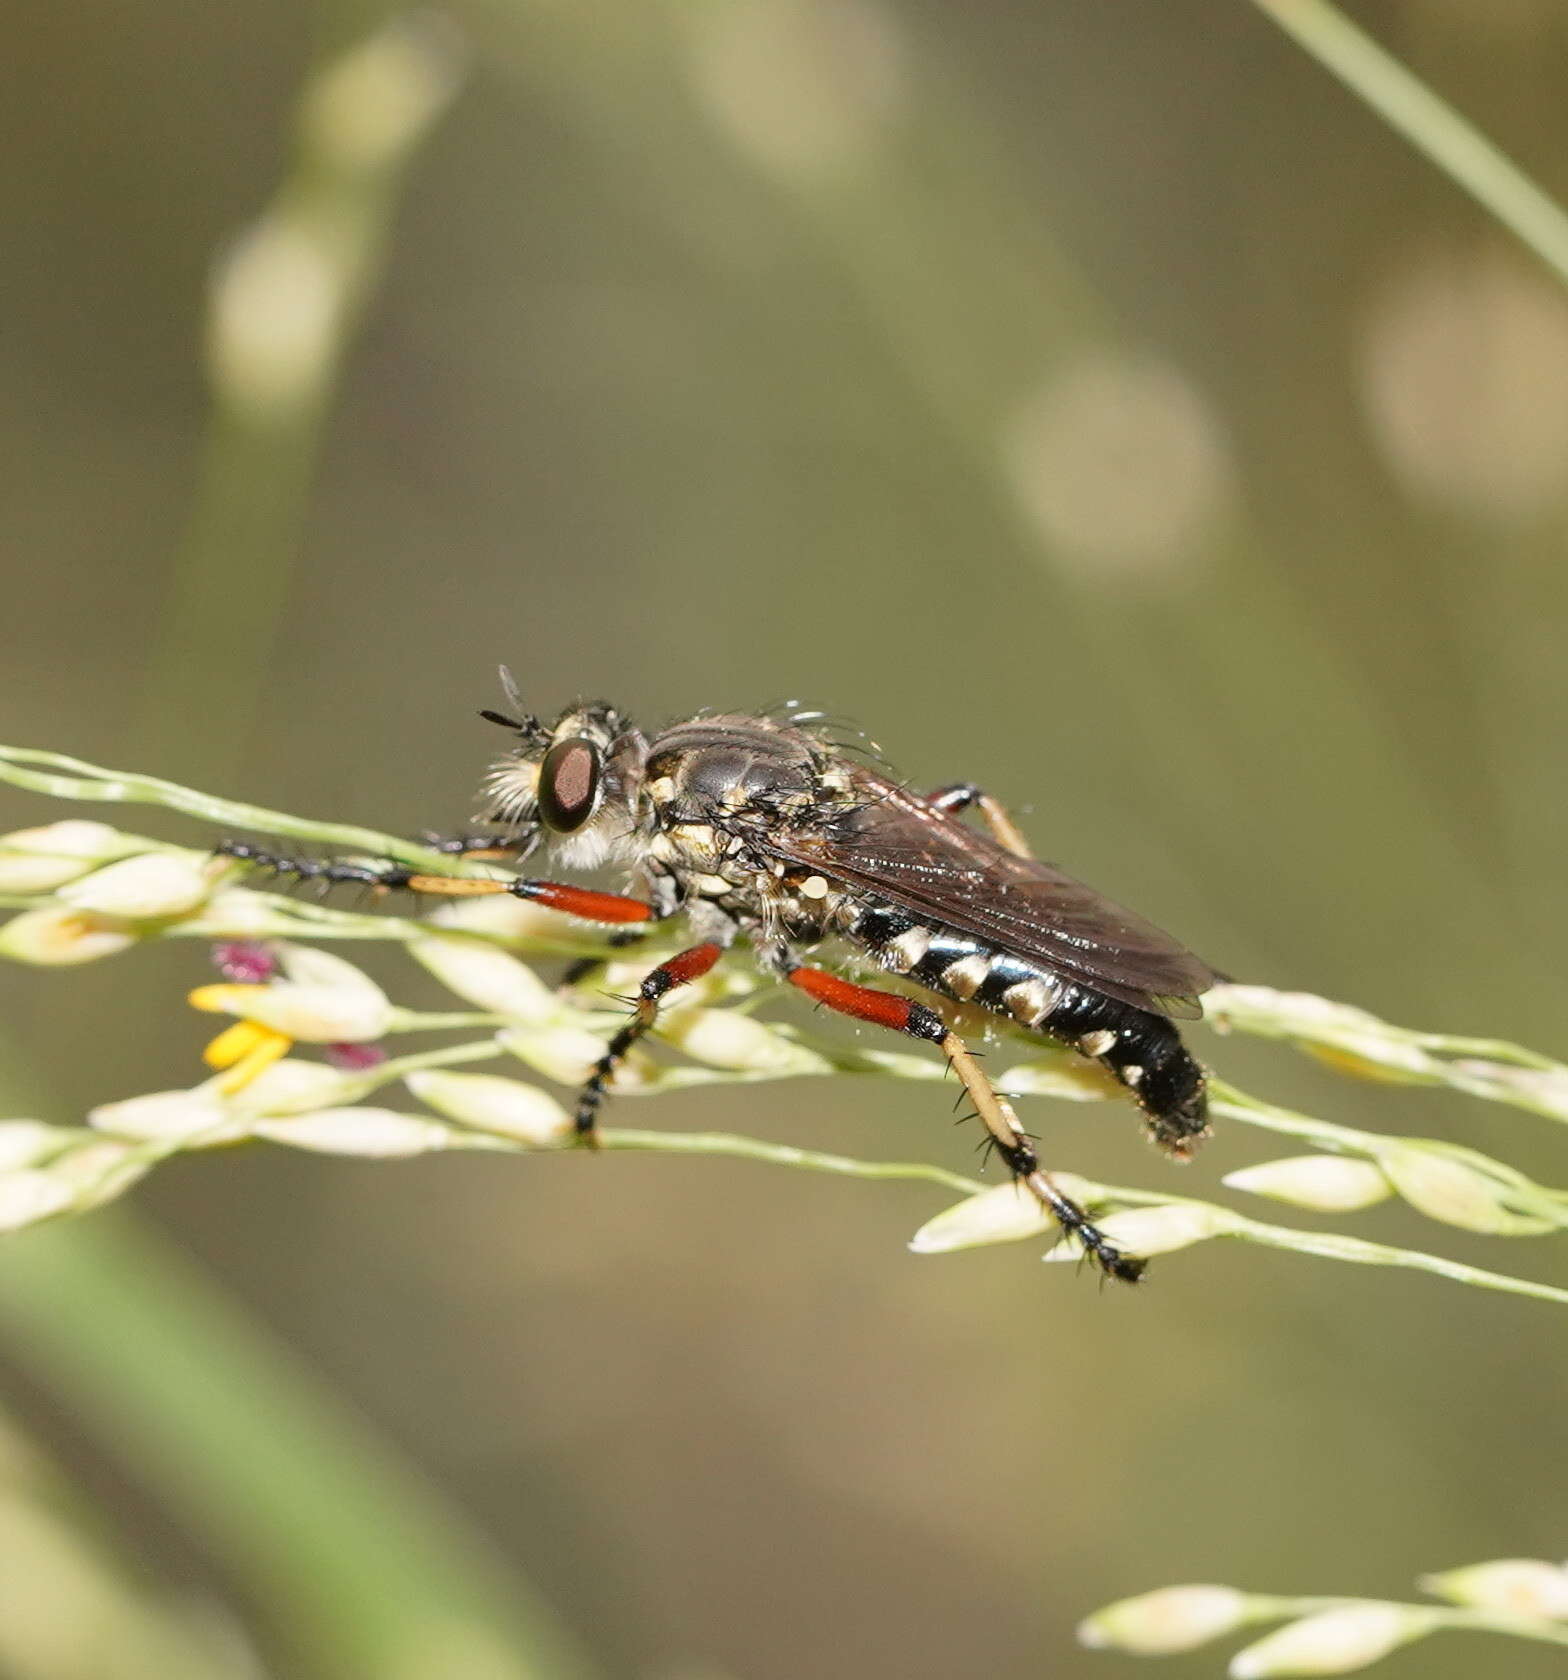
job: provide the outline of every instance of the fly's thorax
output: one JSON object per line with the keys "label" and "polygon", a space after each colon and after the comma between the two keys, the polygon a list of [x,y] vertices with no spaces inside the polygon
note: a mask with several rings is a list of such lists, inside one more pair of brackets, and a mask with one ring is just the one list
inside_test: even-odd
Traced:
{"label": "fly's thorax", "polygon": [[766,837],[778,825],[796,825],[808,820],[818,803],[823,754],[818,744],[802,734],[765,718],[723,715],[680,723],[655,737],[648,749],[641,795],[650,821],[644,852],[649,866],[677,876],[687,896],[716,900],[775,923],[792,911],[795,882],[784,880],[782,866],[776,871],[767,853]]}
{"label": "fly's thorax", "polygon": [[733,714],[693,720],[665,730],[650,743],[647,762],[647,790],[663,826],[707,822],[735,836],[770,825],[800,826],[807,823],[826,797],[824,782],[833,772],[832,756],[812,737],[768,719]]}

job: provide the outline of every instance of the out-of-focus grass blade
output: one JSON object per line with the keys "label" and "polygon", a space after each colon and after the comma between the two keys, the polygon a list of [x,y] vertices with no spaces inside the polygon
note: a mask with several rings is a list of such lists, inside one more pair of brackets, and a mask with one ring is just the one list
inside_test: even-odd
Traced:
{"label": "out-of-focus grass blade", "polygon": [[444,1680],[479,1673],[489,1680],[589,1680],[590,1668],[525,1582],[506,1570],[453,1512],[354,1417],[237,1312],[176,1250],[117,1212],[88,1222],[35,1231],[7,1242],[0,1270],[0,1323],[22,1358],[117,1461],[181,1518],[255,1599],[297,1665],[289,1672],[356,1680]]}
{"label": "out-of-focus grass blade", "polygon": [[1266,14],[1382,118],[1517,237],[1568,285],[1568,215],[1493,143],[1327,0],[1252,0]]}

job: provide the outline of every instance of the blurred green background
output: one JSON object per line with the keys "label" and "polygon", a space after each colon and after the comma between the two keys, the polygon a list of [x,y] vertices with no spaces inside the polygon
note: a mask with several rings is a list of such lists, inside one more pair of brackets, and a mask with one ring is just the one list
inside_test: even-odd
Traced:
{"label": "blurred green background", "polygon": [[[931,4],[918,0],[472,0],[421,26],[451,102],[394,180],[326,180],[296,102],[309,71],[390,14],[370,5],[21,4],[0,56],[0,413],[4,735],[286,809],[402,831],[462,825],[494,736],[477,718],[504,659],[541,712],[602,691],[645,721],[796,696],[861,721],[917,783],[973,778],[1012,802],[1043,852],[1145,911],[1238,978],[1324,992],[1409,1023],[1565,1049],[1568,294],[1242,0]],[[261,1149],[175,1163],[135,1207],[276,1336],[381,1437],[388,1483],[423,1482],[496,1602],[583,1653],[525,1658],[475,1618],[372,1669],[341,1630],[290,1625],[287,1532],[247,1551],[248,1493],[232,1494],[219,1544],[181,1493],[180,1422],[159,1454],[117,1419],[116,1373],[147,1353],[164,1281],[50,1234],[0,1250],[0,1348],[18,1441],[0,1511],[54,1511],[115,1578],[83,1608],[56,1586],[70,1573],[19,1515],[0,1524],[0,1671],[32,1678],[185,1673],[155,1640],[181,1640],[188,1673],[763,1680],[1114,1675],[1131,1662],[1076,1650],[1072,1625],[1103,1600],[1175,1580],[1405,1597],[1415,1573],[1488,1556],[1565,1552],[1563,1326],[1550,1306],[1218,1244],[1162,1263],[1143,1291],[1103,1291],[1017,1247],[916,1262],[903,1244],[941,1196],[707,1160],[457,1158],[372,1167]],[[0,973],[14,1099],[68,1121],[99,1100],[195,1081],[205,1027],[179,1000],[206,972],[199,949],[174,943],[78,971]],[[1550,0],[1413,0],[1360,7],[1364,23],[1558,193],[1568,192],[1568,20]],[[212,266],[270,202],[342,219],[359,291],[323,379],[280,397],[266,383],[310,321],[310,276],[274,275],[260,348],[211,343]],[[631,1109],[633,1123],[725,1128],[864,1154],[969,1162],[940,1093],[899,1083],[704,1090]],[[1564,1152],[1544,1121],[1435,1094],[1361,1086],[1197,1028],[1198,1052],[1250,1089],[1336,1120],[1465,1140],[1560,1182]],[[1038,1104],[1029,1115],[1059,1165],[1204,1196],[1260,1147],[1230,1132],[1178,1179],[1119,1109]],[[1550,1248],[1438,1231],[1391,1207],[1358,1230],[1565,1282]],[[214,1330],[210,1358],[158,1370],[187,1400],[250,1369]],[[313,1473],[300,1475],[299,1547],[350,1548]],[[1389,1675],[1468,1675],[1482,1648],[1453,1640],[1395,1656]],[[60,1350],[100,1318],[125,1341],[96,1367]],[[1555,1672],[1551,1651],[1487,1647],[1496,1673]],[[1162,1667],[1174,1680],[1221,1670],[1209,1650]],[[8,794],[6,828],[62,813]],[[66,1633],[138,1624],[90,1652]]]}

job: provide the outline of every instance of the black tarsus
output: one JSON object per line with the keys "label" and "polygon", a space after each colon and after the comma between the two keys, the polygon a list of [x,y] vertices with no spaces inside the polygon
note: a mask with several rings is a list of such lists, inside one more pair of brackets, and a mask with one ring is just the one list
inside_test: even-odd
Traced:
{"label": "black tarsus", "polygon": [[319,881],[324,885],[355,884],[389,890],[405,886],[417,871],[394,861],[358,862],[336,859],[316,859],[305,856],[274,853],[246,841],[224,838],[213,847],[214,855],[233,858],[280,876],[288,877],[300,882]]}

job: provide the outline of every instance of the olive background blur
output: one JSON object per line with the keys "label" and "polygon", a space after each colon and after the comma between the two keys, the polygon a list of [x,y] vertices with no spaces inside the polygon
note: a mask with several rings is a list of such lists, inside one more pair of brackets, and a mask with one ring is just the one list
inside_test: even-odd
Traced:
{"label": "olive background blur", "polygon": [[[1143,911],[1239,978],[1323,992],[1407,1023],[1567,1049],[1563,624],[1568,603],[1568,294],[1243,0],[933,4],[922,0],[457,5],[466,79],[409,166],[380,272],[315,436],[299,460],[240,452],[254,509],[303,495],[301,523],[224,549],[192,525],[216,468],[204,348],[211,267],[288,172],[292,105],[311,57],[386,15],[369,6],[114,4],[12,7],[0,72],[3,735],[295,811],[401,831],[462,826],[497,734],[477,719],[504,660],[539,711],[602,692],[645,721],[796,696],[862,722],[917,784],[972,778],[1014,804],[1041,851]],[[1561,1461],[1564,1333],[1552,1306],[1216,1243],[1163,1261],[1136,1294],[1041,1264],[1028,1244],[919,1261],[903,1245],[942,1196],[709,1160],[460,1158],[368,1166],[257,1148],[174,1163],[134,1200],[383,1429],[547,1599],[605,1675],[667,1680],[1110,1676],[1130,1663],[1075,1647],[1074,1622],[1104,1600],[1177,1580],[1408,1597],[1415,1574],[1482,1557],[1568,1553]],[[175,942],[84,969],[0,973],[6,1031],[63,1122],[101,1101],[199,1078],[201,950]],[[1568,22],[1548,0],[1412,0],[1359,7],[1361,20],[1559,195],[1568,191]],[[971,1163],[940,1088],[847,1081],[707,1089],[616,1110],[635,1124],[727,1129],[873,1156]],[[19,1361],[5,1391],[151,1594],[186,1589],[237,1604],[267,1649],[266,1592],[222,1567]],[[1363,1085],[1197,1027],[1197,1051],[1248,1088],[1339,1121],[1471,1141],[1554,1183],[1568,1175],[1549,1123],[1438,1094]],[[1185,1172],[1154,1157],[1126,1108],[1037,1103],[1026,1116],[1058,1165],[1200,1196],[1265,1147],[1225,1130]],[[1385,1207],[1354,1229],[1562,1283],[1568,1268],[1548,1245],[1454,1233]],[[1389,1659],[1388,1675],[1468,1675],[1482,1648],[1447,1639]],[[1487,1646],[1491,1673],[1547,1674],[1549,1651]],[[1167,1662],[1172,1680],[1221,1670],[1214,1649]],[[63,813],[8,793],[6,828]],[[125,826],[204,839],[138,810]],[[367,956],[412,1001],[408,966]]]}

